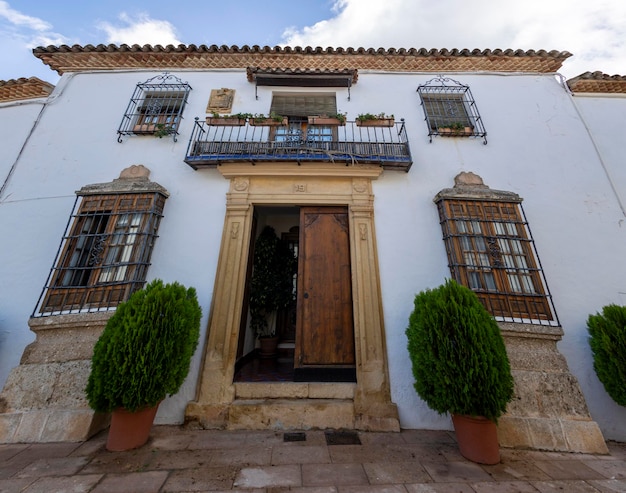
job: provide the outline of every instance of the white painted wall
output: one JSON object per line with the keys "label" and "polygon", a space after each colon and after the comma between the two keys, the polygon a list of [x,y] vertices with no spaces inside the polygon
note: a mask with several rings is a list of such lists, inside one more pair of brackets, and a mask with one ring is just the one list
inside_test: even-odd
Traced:
{"label": "white painted wall", "polygon": [[[23,220],[22,211],[28,209],[28,204],[21,203],[15,199],[9,187],[12,171],[21,150],[36,122],[43,106],[43,99],[37,99],[16,102],[0,103],[0,136],[1,141],[0,164],[0,188],[4,189],[0,196],[0,234],[2,238],[0,261],[0,387],[2,386],[11,368],[19,363],[21,352],[18,348],[23,348],[34,339],[33,334],[29,331],[22,313],[14,310],[15,299],[32,296],[32,292],[23,289],[19,278],[24,275],[24,259],[33,255],[36,242],[28,233],[29,224]],[[9,243],[18,247],[14,249]]]}
{"label": "white painted wall", "polygon": [[[516,192],[525,199],[523,204],[565,334],[559,347],[582,386],[593,414],[607,438],[626,439],[626,411],[610,402],[593,372],[586,330],[586,317],[610,302],[626,304],[624,282],[626,275],[624,216],[592,142],[569,95],[551,75],[452,74],[453,78],[470,85],[488,133],[488,146],[479,139],[434,139],[430,144],[416,87],[432,78],[434,74],[383,74],[360,71],[358,84],[353,85],[349,102],[347,89],[324,89],[337,94],[337,107],[352,120],[361,112],[387,113],[406,120],[414,162],[410,173],[386,171],[374,184],[376,224],[393,401],[398,404],[403,428],[448,428],[448,420],[429,410],[415,394],[404,333],[417,291],[438,285],[450,276],[433,198],[440,189],[452,187],[455,174],[469,170],[481,176],[490,188]],[[126,137],[120,145],[115,134],[135,85],[159,74],[155,72],[125,72],[63,76],[53,103],[46,107],[41,121],[16,167],[0,211],[0,231],[11,231],[12,242],[4,242],[1,255],[0,320],[10,319],[12,333],[1,349],[10,363],[0,369],[0,383],[5,380],[8,367],[16,365],[26,344],[33,339],[26,324],[51,266],[78,189],[87,184],[110,181],[131,164],[143,164],[152,171],[151,178],[170,192],[152,259],[148,280],[158,277],[196,287],[203,310],[202,329],[206,330],[222,229],[228,185],[217,170],[193,170],[183,162],[194,115],[203,118],[211,89],[226,87],[236,90],[233,112],[268,113],[273,88],[259,87],[256,100],[254,84],[247,82],[244,70],[173,73],[192,86],[178,143],[149,136]],[[194,397],[202,350],[197,350],[189,377],[179,393],[161,404],[157,423],[181,423],[186,403]],[[619,160],[608,140],[606,156],[616,168]],[[625,190],[625,175],[615,172],[617,190]],[[281,87],[281,93],[300,90]]]}

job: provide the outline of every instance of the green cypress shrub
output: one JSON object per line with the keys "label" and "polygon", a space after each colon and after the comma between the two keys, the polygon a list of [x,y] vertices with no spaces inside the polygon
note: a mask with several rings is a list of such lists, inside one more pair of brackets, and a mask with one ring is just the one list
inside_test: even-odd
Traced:
{"label": "green cypress shrub", "polygon": [[446,413],[485,417],[495,421],[506,411],[506,405],[513,397],[513,380],[505,347],[498,325],[472,291],[452,280],[448,280],[436,289],[421,291],[414,299],[414,310],[410,316],[407,330],[408,348],[415,380],[414,386],[419,396],[434,410],[441,414]]}
{"label": "green cypress shrub", "polygon": [[144,289],[137,291],[125,302],[119,304],[114,315],[109,319],[103,332],[94,347],[91,371],[86,389],[88,403],[95,411],[108,412],[120,407],[130,411],[154,406],[168,395],[176,394],[188,374],[191,358],[198,344],[201,313],[194,288],[186,288],[178,283],[164,284],[159,278],[148,284]]}
{"label": "green cypress shrub", "polygon": [[603,307],[602,314],[590,315],[587,324],[590,337],[590,344],[593,356],[593,363],[595,371],[606,391],[617,404],[626,406],[626,307],[612,304]]}

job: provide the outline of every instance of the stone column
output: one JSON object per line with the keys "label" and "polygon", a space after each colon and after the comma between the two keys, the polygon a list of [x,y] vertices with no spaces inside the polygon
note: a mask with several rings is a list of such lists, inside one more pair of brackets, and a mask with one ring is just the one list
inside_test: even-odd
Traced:
{"label": "stone column", "polygon": [[373,198],[371,191],[371,180],[355,179],[353,183],[353,203],[350,209],[351,217],[351,237],[353,284],[355,339],[355,347],[357,359],[357,385],[354,399],[355,409],[355,427],[362,430],[393,431],[400,431],[397,407],[391,401],[385,337],[377,255],[376,236],[374,227]]}

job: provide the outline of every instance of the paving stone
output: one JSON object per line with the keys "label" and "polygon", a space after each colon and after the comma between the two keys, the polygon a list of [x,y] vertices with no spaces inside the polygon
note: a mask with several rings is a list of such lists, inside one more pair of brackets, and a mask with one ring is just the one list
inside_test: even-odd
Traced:
{"label": "paving stone", "polygon": [[340,493],[406,493],[406,489],[401,485],[370,485],[368,486],[362,485],[358,486],[347,486],[341,487]]}
{"label": "paving stone", "polygon": [[463,483],[431,483],[427,484],[418,484],[404,485],[408,493],[475,493],[475,491],[469,484]]}
{"label": "paving stone", "polygon": [[583,462],[585,465],[601,474],[604,478],[611,479],[626,479],[626,460],[584,460]]}
{"label": "paving stone", "polygon": [[410,462],[376,463],[369,463],[363,464],[366,473],[370,483],[381,485],[385,484],[408,483],[416,483],[427,482],[432,480],[424,468],[415,460]]}
{"label": "paving stone", "polygon": [[19,479],[0,479],[0,493],[12,493],[21,492],[30,484],[37,480],[36,478],[23,478]]}
{"label": "paving stone", "polygon": [[351,464],[308,464],[302,465],[302,481],[304,486],[311,486],[332,485],[336,486],[345,485],[361,485],[368,484],[368,479],[362,465],[353,463]]}
{"label": "paving stone", "polygon": [[532,461],[523,460],[521,461],[503,461],[499,464],[487,466],[482,466],[485,471],[496,481],[516,481],[545,480],[549,480],[550,476],[536,466]]}
{"label": "paving stone", "polygon": [[234,482],[235,488],[258,488],[279,486],[288,487],[302,485],[302,480],[300,466],[296,465],[282,465],[280,466],[258,467],[251,467],[241,469]]}
{"label": "paving stone", "polygon": [[305,447],[275,447],[273,448],[271,461],[272,465],[287,464],[299,464],[322,463],[329,463],[331,462],[328,448],[324,446],[309,446]]}
{"label": "paving stone", "polygon": [[598,472],[585,465],[584,463],[578,460],[556,460],[552,461],[537,461],[536,466],[547,474],[551,478],[556,480],[577,479],[607,479]]}
{"label": "paving stone", "polygon": [[272,448],[261,446],[248,446],[235,449],[226,448],[213,453],[211,461],[213,465],[237,465],[246,467],[254,465],[259,466],[269,466],[271,463],[271,458]]}
{"label": "paving stone", "polygon": [[588,480],[587,482],[596,488],[601,492],[606,493],[626,493],[626,480]]}
{"label": "paving stone", "polygon": [[99,482],[103,475],[72,475],[74,476],[40,478],[23,491],[23,493],[87,493]]}
{"label": "paving stone", "polygon": [[471,486],[477,493],[536,493],[537,490],[528,482],[516,481],[503,481],[501,482],[490,482],[472,483]]}
{"label": "paving stone", "polygon": [[444,462],[440,463],[424,462],[423,466],[435,482],[461,482],[459,483],[474,482],[491,481],[492,479],[489,474],[478,465],[470,462]]}
{"label": "paving stone", "polygon": [[156,470],[167,469],[171,470],[178,469],[191,469],[205,467],[209,467],[213,465],[212,456],[220,453],[213,450],[165,450],[157,452],[155,451],[151,459],[146,466],[146,470]]}
{"label": "paving stone", "polygon": [[598,490],[588,483],[584,481],[551,481],[549,482],[533,482],[531,483],[539,492],[544,493],[598,493]]}
{"label": "paving stone", "polygon": [[226,466],[222,467],[205,467],[197,469],[183,469],[171,472],[163,488],[163,493],[201,491],[212,491],[219,489],[230,490],[238,473],[238,468],[231,466]]}
{"label": "paving stone", "polygon": [[107,474],[98,485],[93,489],[91,493],[153,493],[158,492],[168,477],[168,471],[151,471],[147,472],[140,472],[124,474]]}
{"label": "paving stone", "polygon": [[16,476],[18,478],[52,476],[63,476],[76,474],[80,470],[87,464],[88,460],[86,457],[73,457],[65,458],[52,458],[38,459],[22,469]]}

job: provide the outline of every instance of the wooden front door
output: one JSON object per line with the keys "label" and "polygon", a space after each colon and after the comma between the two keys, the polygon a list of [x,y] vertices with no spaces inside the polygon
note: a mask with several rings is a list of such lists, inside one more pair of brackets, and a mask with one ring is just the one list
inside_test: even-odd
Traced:
{"label": "wooden front door", "polygon": [[348,214],[347,207],[300,207],[300,225],[297,316],[295,355],[295,368],[338,368],[355,367],[354,331],[353,324]]}

